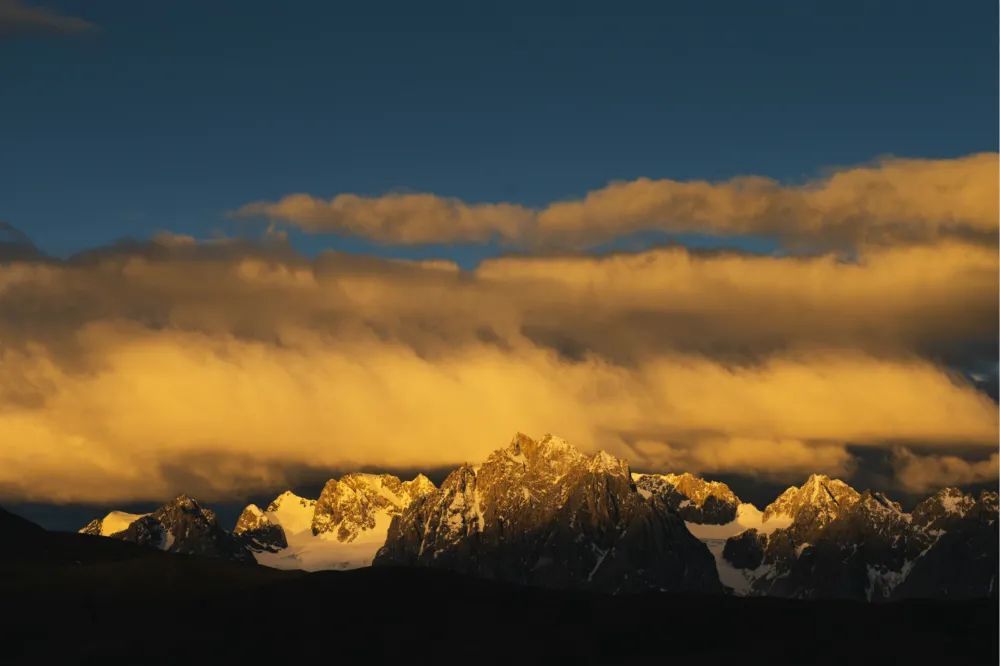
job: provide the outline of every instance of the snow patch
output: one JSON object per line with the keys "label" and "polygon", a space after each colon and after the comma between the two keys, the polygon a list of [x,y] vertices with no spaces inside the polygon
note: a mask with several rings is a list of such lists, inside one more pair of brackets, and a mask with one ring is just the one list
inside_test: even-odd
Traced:
{"label": "snow patch", "polygon": [[725,539],[736,536],[749,529],[754,529],[763,534],[769,534],[780,528],[784,528],[791,524],[792,520],[790,516],[783,515],[771,516],[767,521],[763,521],[763,513],[754,505],[750,503],[741,503],[737,508],[737,516],[733,521],[720,525],[685,522],[686,528],[697,538],[703,541],[710,539]]}
{"label": "snow patch", "polygon": [[150,514],[135,514],[119,511],[111,511],[101,520],[101,536],[108,536],[125,530],[135,521]]}

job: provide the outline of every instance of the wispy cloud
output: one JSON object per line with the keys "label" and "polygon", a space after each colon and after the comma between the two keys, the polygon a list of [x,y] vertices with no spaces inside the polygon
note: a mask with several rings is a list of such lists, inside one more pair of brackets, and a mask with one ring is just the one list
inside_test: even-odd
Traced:
{"label": "wispy cloud", "polygon": [[950,237],[976,238],[983,242],[994,242],[997,230],[998,155],[988,152],[952,160],[886,159],[874,165],[837,170],[825,177],[800,186],[786,186],[765,177],[748,176],[717,183],[644,178],[611,184],[578,200],[558,201],[538,210],[511,203],[470,203],[431,194],[390,194],[376,198],[343,193],[327,200],[306,194],[293,194],[274,201],[253,202],[234,211],[235,216],[261,216],[314,232],[326,232],[357,236],[385,243],[479,242],[495,238],[519,248],[577,249],[639,231],[696,232],[724,235],[754,234],[776,236],[788,244],[816,248],[853,249],[864,245],[929,241]]}
{"label": "wispy cloud", "polygon": [[47,35],[74,34],[92,31],[98,29],[96,25],[84,19],[59,13],[53,10],[40,6],[28,4],[20,0],[0,0],[0,37],[23,35]]}

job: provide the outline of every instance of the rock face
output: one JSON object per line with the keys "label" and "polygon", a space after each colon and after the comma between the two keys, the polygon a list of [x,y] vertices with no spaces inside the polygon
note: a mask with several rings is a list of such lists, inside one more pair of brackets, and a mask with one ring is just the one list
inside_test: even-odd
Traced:
{"label": "rock face", "polygon": [[725,524],[735,520],[740,500],[726,484],[714,481],[708,481],[688,473],[681,474],[633,474],[632,477],[639,491],[645,496],[654,496],[662,501],[685,521],[703,524]]}
{"label": "rock face", "polygon": [[791,523],[766,535],[746,532],[728,540],[722,553],[727,563],[748,577],[750,594],[802,598],[843,598],[876,601],[910,597],[980,597],[996,593],[994,577],[997,563],[997,522],[996,493],[984,493],[978,500],[955,489],[945,489],[918,505],[910,515],[881,493],[856,491],[841,481],[814,474],[802,487],[790,488],[765,510],[764,517],[780,516],[791,517]]}
{"label": "rock face", "polygon": [[758,533],[757,529],[749,529],[737,536],[727,540],[723,550],[723,557],[733,566],[739,569],[755,569],[761,565],[767,540],[766,535]]}
{"label": "rock face", "polygon": [[387,474],[378,475],[358,473],[344,475],[340,480],[332,479],[326,483],[316,504],[312,522],[312,534],[334,533],[338,541],[347,542],[355,540],[361,532],[375,529],[380,518],[395,516],[415,499],[434,490],[434,486],[426,476],[419,475],[411,481],[403,482],[397,477]]}
{"label": "rock face", "polygon": [[[148,515],[140,516],[121,531],[112,533],[108,536],[174,553],[188,554],[246,562],[253,562],[253,556],[240,541],[219,526],[214,513],[186,495],[181,495]],[[94,529],[93,522],[83,529]]]}
{"label": "rock face", "polygon": [[952,488],[943,490],[918,505],[912,513],[914,530],[922,532],[919,544],[927,544],[895,591],[894,598],[974,598],[986,595],[997,597],[998,545],[998,493],[984,490],[976,499]]}
{"label": "rock face", "polygon": [[234,529],[233,534],[250,550],[254,552],[277,552],[287,547],[287,541],[282,527],[273,521],[254,504],[246,506],[241,514]]}
{"label": "rock face", "polygon": [[638,492],[626,463],[602,452],[589,458],[559,438],[548,435],[538,442],[518,433],[508,447],[495,451],[481,466],[464,465],[450,474],[439,489],[412,503],[392,522],[385,545],[376,555],[374,564],[439,567],[486,578],[553,587],[580,587],[612,592],[634,592],[654,590],[717,592],[722,590],[712,557],[707,548],[687,531],[682,520],[657,498],[647,498]]}
{"label": "rock face", "polygon": [[262,512],[254,505],[247,506],[233,531],[242,538],[259,563],[276,568],[315,570],[324,569],[351,569],[370,565],[377,550],[384,544],[391,520],[414,501],[435,490],[433,483],[422,474],[405,483],[395,476],[385,474],[352,473],[326,483],[318,500],[302,498],[289,491],[280,495]]}

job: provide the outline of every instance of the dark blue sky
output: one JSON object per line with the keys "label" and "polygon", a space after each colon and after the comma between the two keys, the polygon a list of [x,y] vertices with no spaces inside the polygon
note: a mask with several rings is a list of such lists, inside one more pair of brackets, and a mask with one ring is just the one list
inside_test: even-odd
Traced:
{"label": "dark blue sky", "polygon": [[[475,201],[507,200],[535,206],[634,176],[719,179],[750,172],[795,182],[819,175],[827,167],[865,162],[881,155],[948,157],[997,148],[997,7],[995,2],[715,2],[587,3],[240,2],[99,0],[45,4],[99,25],[99,30],[79,35],[6,36],[0,42],[0,218],[25,231],[44,250],[60,256],[126,236],[144,238],[161,229],[200,235],[241,231],[224,213],[249,201],[275,198],[291,192],[380,194],[390,190],[428,191]],[[381,253],[455,256],[465,262],[496,249],[438,248],[408,250],[373,248]],[[357,241],[294,235],[295,244],[309,251],[325,248],[373,249]]]}

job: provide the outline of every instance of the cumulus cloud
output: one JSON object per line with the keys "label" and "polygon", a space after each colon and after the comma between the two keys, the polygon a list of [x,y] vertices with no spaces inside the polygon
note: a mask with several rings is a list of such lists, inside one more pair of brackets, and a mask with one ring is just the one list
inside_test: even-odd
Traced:
{"label": "cumulus cloud", "polygon": [[918,454],[904,447],[899,447],[894,452],[892,461],[898,483],[905,489],[912,492],[922,492],[946,486],[953,486],[996,481],[1000,472],[1000,457],[995,451],[984,459],[968,459],[953,455],[929,454]]}
{"label": "cumulus cloud", "polygon": [[517,431],[559,433],[586,450],[607,449],[643,469],[746,472],[794,480],[807,471],[849,471],[854,463],[846,445],[880,447],[924,445],[985,450],[997,444],[997,411],[994,402],[940,362],[951,351],[991,340],[994,359],[997,315],[996,250],[961,242],[871,250],[852,264],[828,255],[792,258],[693,253],[677,248],[603,257],[497,258],[468,273],[447,262],[403,262],[336,254],[306,260],[283,242],[204,241],[165,235],[152,242],[103,248],[67,261],[18,261],[0,264],[0,492],[6,498],[69,501],[157,500],[181,489],[215,499],[295,482],[302,470],[361,466],[426,468],[480,460]]}
{"label": "cumulus cloud", "polygon": [[769,178],[749,176],[716,183],[645,178],[613,183],[578,200],[559,201],[537,210],[514,204],[471,204],[431,194],[392,194],[381,197],[363,197],[345,193],[326,200],[305,194],[292,194],[277,201],[248,203],[234,213],[238,216],[261,216],[308,230],[358,236],[386,243],[479,242],[495,238],[524,248],[583,248],[638,231],[695,232],[723,235],[769,235],[801,247],[850,249],[873,244],[926,241],[949,237],[973,238],[992,243],[997,233],[998,156],[991,152],[954,159],[885,159],[873,165],[835,170],[825,177],[797,186],[783,185]]}
{"label": "cumulus cloud", "polygon": [[81,18],[65,15],[43,7],[26,4],[20,0],[0,0],[0,37],[25,34],[72,34],[91,31],[97,29],[95,25]]}

